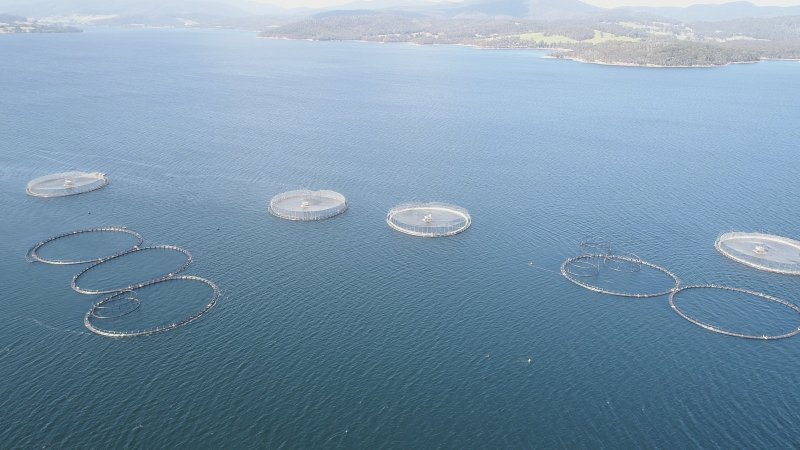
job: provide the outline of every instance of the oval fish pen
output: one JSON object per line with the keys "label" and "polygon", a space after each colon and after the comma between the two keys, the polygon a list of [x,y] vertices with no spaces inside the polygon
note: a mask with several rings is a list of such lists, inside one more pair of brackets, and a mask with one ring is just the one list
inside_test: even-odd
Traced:
{"label": "oval fish pen", "polygon": [[[634,298],[649,298],[667,295],[679,289],[680,282],[676,275],[665,268],[633,256],[619,255],[598,254],[594,255],[582,255],[569,258],[563,262],[560,268],[561,274],[572,283],[594,292],[615,296]],[[590,284],[585,280],[592,277],[589,272],[585,275],[577,275],[573,268],[576,264],[588,266],[588,261],[604,261],[604,266],[615,272],[634,273],[641,271],[641,267],[647,267],[662,273],[670,278],[673,284],[671,288],[666,290],[653,292],[632,292],[610,289]]]}
{"label": "oval fish pen", "polygon": [[73,171],[47,175],[33,179],[27,184],[26,191],[28,195],[47,198],[58,197],[80,194],[90,192],[101,188],[105,186],[109,183],[108,177],[103,173],[99,172],[88,172]]}
{"label": "oval fish pen", "polygon": [[[93,305],[84,317],[84,324],[87,329],[93,333],[103,336],[113,338],[124,338],[146,336],[158,333],[169,331],[188,324],[198,319],[204,315],[215,306],[220,295],[220,291],[216,284],[206,279],[194,276],[176,276],[147,282],[139,285],[133,289],[120,292],[103,299]],[[178,321],[165,325],[153,327],[141,330],[129,331],[121,331],[109,330],[97,327],[92,322],[92,318],[98,319],[99,310],[124,296],[129,295],[137,289],[162,283],[174,280],[183,280],[200,282],[208,286],[211,290],[211,295],[208,303],[198,311]]]}
{"label": "oval fish pen", "polygon": [[[167,245],[155,246],[136,248],[126,252],[115,255],[102,261],[96,263],[84,269],[73,277],[71,281],[71,288],[78,293],[90,295],[99,294],[106,294],[117,293],[121,291],[130,291],[163,280],[170,278],[188,268],[192,261],[192,256],[190,252],[177,246]],[[152,250],[166,250],[175,251],[184,254],[186,259],[185,262],[174,270],[162,276],[138,283],[120,287],[103,289],[93,289],[83,288],[78,285],[78,280],[88,272],[101,265],[133,253]]]}
{"label": "oval fish pen", "polygon": [[800,327],[783,334],[777,335],[751,335],[729,331],[701,321],[688,315],[678,308],[674,301],[676,296],[683,292],[694,289],[714,289],[747,294],[768,301],[784,306],[800,314],[800,308],[790,302],[762,293],[745,289],[714,285],[693,285],[684,287],[671,292],[669,298],[669,303],[671,307],[675,312],[688,321],[709,331],[725,335],[747,339],[768,340],[785,339],[800,334]]}
{"label": "oval fish pen", "polygon": [[428,203],[407,203],[396,206],[387,213],[387,224],[394,230],[410,235],[422,237],[438,237],[451,236],[465,231],[471,224],[471,217],[467,210],[457,206],[444,203],[432,202]]}
{"label": "oval fish pen", "polygon": [[348,207],[345,197],[340,193],[329,190],[312,191],[308,190],[295,190],[277,194],[270,201],[268,210],[274,216],[288,220],[301,221],[323,220],[343,213]]}
{"label": "oval fish pen", "polygon": [[800,275],[800,241],[784,237],[760,233],[731,232],[720,235],[715,243],[715,248],[723,255],[737,262],[756,269],[775,273],[793,275]]}
{"label": "oval fish pen", "polygon": [[[133,251],[143,244],[144,239],[140,234],[132,230],[122,227],[99,227],[95,228],[77,230],[64,233],[51,237],[36,244],[29,250],[27,255],[29,260],[54,265],[72,265],[92,263],[97,263],[122,253]],[[133,236],[138,242],[132,246],[116,253],[91,259],[77,259],[73,260],[65,259],[50,259],[42,257],[38,254],[39,250],[51,243],[58,240],[78,235],[82,235],[92,233],[102,233],[104,232],[124,233]]]}

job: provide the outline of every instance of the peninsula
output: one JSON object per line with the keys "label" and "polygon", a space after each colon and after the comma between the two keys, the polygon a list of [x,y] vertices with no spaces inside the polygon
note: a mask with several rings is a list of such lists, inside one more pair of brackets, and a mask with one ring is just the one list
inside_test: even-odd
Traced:
{"label": "peninsula", "polygon": [[376,14],[369,11],[308,18],[263,31],[260,37],[314,40],[354,40],[378,42],[404,42],[418,44],[454,44],[496,49],[540,48],[553,49],[552,57],[601,64],[652,67],[710,67],[772,59],[800,59],[800,16],[689,23],[665,18],[649,18],[607,14],[580,19],[546,21],[503,17],[439,18],[415,17],[399,14]]}

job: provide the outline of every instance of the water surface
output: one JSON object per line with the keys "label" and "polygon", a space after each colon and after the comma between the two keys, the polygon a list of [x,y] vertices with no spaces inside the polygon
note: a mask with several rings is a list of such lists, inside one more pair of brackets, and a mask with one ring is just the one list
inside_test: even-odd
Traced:
{"label": "water surface", "polygon": [[[9,447],[60,447],[476,448],[785,447],[798,446],[800,338],[774,342],[747,341],[709,333],[676,316],[664,298],[637,300],[601,296],[569,283],[555,272],[584,235],[607,235],[615,247],[669,268],[685,282],[732,284],[795,300],[800,292],[800,279],[757,272],[720,257],[712,245],[719,232],[759,230],[797,237],[798,106],[800,63],[776,62],[696,70],[619,68],[550,60],[533,51],[481,51],[467,48],[262,40],[242,32],[96,29],[73,35],[13,35],[0,38],[0,212],[0,289],[0,442]],[[26,263],[25,252],[36,241],[71,229],[121,224],[143,233],[147,244],[174,244],[191,250],[195,262],[186,272],[216,281],[223,292],[218,306],[206,318],[179,330],[149,338],[112,340],[86,333],[81,320],[94,298],[71,292],[68,281],[78,269]],[[418,239],[389,230],[384,218],[389,207],[407,201],[444,201],[468,208],[474,221],[468,231],[447,239]],[[331,220],[312,223],[284,222],[266,213],[268,199],[278,192],[300,188],[333,189],[347,195],[350,210]],[[757,302],[713,300],[685,296],[685,308],[728,326],[798,326],[797,318]],[[25,183],[36,176],[72,169],[107,172],[112,184],[99,191],[69,198],[39,199],[25,196]],[[185,309],[178,288],[164,288],[163,299]]]}

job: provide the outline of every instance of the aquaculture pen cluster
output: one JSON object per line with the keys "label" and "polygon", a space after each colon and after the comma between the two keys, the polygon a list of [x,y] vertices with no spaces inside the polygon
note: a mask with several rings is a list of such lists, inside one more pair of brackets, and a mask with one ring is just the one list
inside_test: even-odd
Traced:
{"label": "aquaculture pen cluster", "polygon": [[[800,326],[785,333],[772,335],[762,334],[758,335],[733,332],[704,322],[690,316],[678,307],[675,301],[676,296],[689,290],[709,289],[746,294],[753,297],[781,305],[800,315],[800,308],[788,301],[759,292],[746,289],[713,284],[681,286],[680,280],[674,273],[663,267],[644,260],[633,254],[621,252],[614,254],[611,244],[603,239],[590,238],[582,240],[579,246],[583,253],[566,259],[560,266],[560,274],[572,283],[591,291],[608,295],[633,298],[647,298],[667,296],[670,307],[682,318],[709,331],[725,335],[748,339],[771,340],[787,338],[800,334]],[[650,292],[635,292],[608,288],[588,281],[597,278],[605,269],[617,272],[638,273],[644,267],[660,272],[671,280],[672,288]],[[777,236],[749,233],[726,233],[716,240],[716,248],[729,257],[720,247],[733,239],[749,239],[748,244],[758,253],[769,253],[761,247],[767,242],[798,242]],[[742,261],[738,258],[731,258],[749,266],[775,272],[771,267],[765,268],[747,261]],[[781,253],[783,258],[792,255],[800,256],[800,252],[787,251]],[[759,241],[751,242],[754,235],[758,235]]]}
{"label": "aquaculture pen cluster", "polygon": [[[187,269],[193,260],[189,251],[173,245],[143,246],[144,238],[138,233],[123,227],[100,227],[72,231],[60,234],[38,242],[28,252],[28,261],[54,265],[75,265],[92,264],[76,274],[71,281],[71,288],[78,293],[89,295],[112,294],[93,304],[84,319],[84,325],[92,332],[103,336],[119,338],[149,335],[174,329],[196,320],[209,311],[218,301],[220,294],[218,286],[209,280],[194,276],[180,276],[176,275]],[[126,331],[117,331],[107,330],[96,325],[95,321],[115,319],[140,311],[141,302],[136,295],[138,289],[175,280],[179,280],[203,283],[210,288],[211,294],[208,302],[200,310],[181,320],[165,325],[157,326],[142,330]],[[150,280],[126,286],[101,289],[90,289],[79,286],[78,282],[82,277],[97,267],[123,257],[136,253],[160,250],[175,251],[183,254],[186,260],[178,267],[168,273]],[[48,245],[60,240],[80,235],[105,232],[123,233],[134,237],[136,241],[134,245],[119,252],[91,259],[53,259],[40,256],[40,251]],[[105,187],[109,183],[108,176],[99,172],[83,172],[73,171],[46,175],[32,180],[27,184],[26,191],[29,195],[39,197],[60,197],[90,192]]]}
{"label": "aquaculture pen cluster", "polygon": [[[465,231],[471,224],[471,216],[467,210],[455,205],[438,202],[404,203],[391,208],[387,214],[386,221],[390,228],[409,235],[421,237],[442,237],[451,236]],[[298,221],[308,221],[326,219],[341,214],[347,210],[348,204],[345,197],[340,193],[329,190],[292,190],[275,195],[269,202],[268,210],[272,215],[284,219]]]}
{"label": "aquaculture pen cluster", "polygon": [[[71,288],[76,292],[87,295],[112,294],[93,304],[84,319],[84,325],[92,332],[103,336],[120,338],[149,335],[174,329],[194,321],[210,310],[216,303],[220,294],[218,287],[211,281],[195,276],[179,276],[178,274],[188,268],[192,261],[191,253],[177,246],[165,245],[141,247],[144,240],[141,234],[123,227],[102,227],[72,231],[54,236],[37,243],[28,252],[28,261],[54,265],[74,265],[91,264],[72,277]],[[179,321],[142,330],[124,331],[105,330],[93,322],[99,320],[116,319],[140,311],[141,301],[135,296],[138,289],[173,280],[186,280],[203,283],[211,289],[210,299],[201,310]],[[92,289],[82,287],[77,283],[84,275],[98,267],[120,258],[136,253],[157,250],[163,250],[179,252],[185,256],[185,261],[178,267],[168,273],[149,280],[126,286]],[[39,253],[45,247],[57,241],[79,235],[104,232],[121,233],[133,236],[138,242],[131,248],[112,254],[91,259],[54,259],[42,257]],[[125,299],[128,306],[114,305]]]}
{"label": "aquaculture pen cluster", "polygon": [[[90,295],[112,294],[94,304],[84,317],[84,326],[94,333],[113,338],[143,336],[174,329],[198,319],[214,307],[220,295],[219,289],[213,282],[199,277],[180,275],[192,262],[192,255],[182,248],[166,245],[144,247],[141,234],[123,227],[102,227],[72,231],[54,236],[36,244],[28,252],[29,261],[55,265],[91,264],[72,277],[71,286],[78,293]],[[566,259],[560,266],[560,274],[574,284],[591,291],[608,295],[633,298],[648,298],[668,296],[671,308],[684,319],[709,331],[742,338],[768,340],[786,338],[800,334],[800,326],[782,335],[752,335],[725,330],[689,316],[676,305],[675,298],[683,292],[695,289],[711,289],[745,294],[780,305],[800,314],[800,308],[790,302],[756,291],[712,284],[681,286],[681,281],[672,271],[630,253],[615,251],[604,238],[586,238],[579,243],[580,254]],[[128,331],[107,330],[96,325],[95,321],[117,318],[141,311],[141,302],[137,296],[138,289],[172,281],[187,281],[205,284],[211,291],[209,301],[198,311],[179,321],[142,330]],[[753,268],[775,273],[800,275],[800,241],[761,233],[732,232],[721,235],[715,242],[716,249],[728,258]],[[91,289],[79,286],[79,279],[100,265],[136,253],[157,250],[175,251],[185,255],[185,261],[167,274],[136,284],[99,289]],[[389,210],[386,221],[390,228],[409,235],[423,237],[441,237],[459,234],[471,226],[471,216],[465,208],[445,203],[402,203]],[[293,190],[275,195],[269,202],[268,212],[279,218],[297,221],[323,220],[346,212],[348,204],[343,194],[329,190]],[[137,243],[121,252],[93,259],[51,259],[40,256],[40,249],[56,241],[82,234],[101,232],[125,233],[134,237]],[[31,196],[54,197],[89,192],[107,185],[109,179],[102,173],[66,172],[38,178],[28,183],[27,191]],[[596,280],[602,273],[637,274],[644,269],[663,274],[670,282],[670,288],[645,291],[618,289],[602,285]]]}

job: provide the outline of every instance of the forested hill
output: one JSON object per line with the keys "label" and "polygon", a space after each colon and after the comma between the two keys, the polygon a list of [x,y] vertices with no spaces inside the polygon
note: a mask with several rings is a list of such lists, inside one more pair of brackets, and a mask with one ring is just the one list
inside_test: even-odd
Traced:
{"label": "forested hill", "polygon": [[619,13],[566,20],[547,21],[504,17],[463,17],[445,18],[386,11],[380,12],[331,14],[299,20],[261,33],[261,37],[320,40],[360,40],[380,42],[406,42],[418,44],[459,44],[485,48],[553,48],[555,57],[610,64],[653,66],[712,66],[769,59],[800,59],[800,16],[791,16],[711,22],[684,23],[676,20]]}

